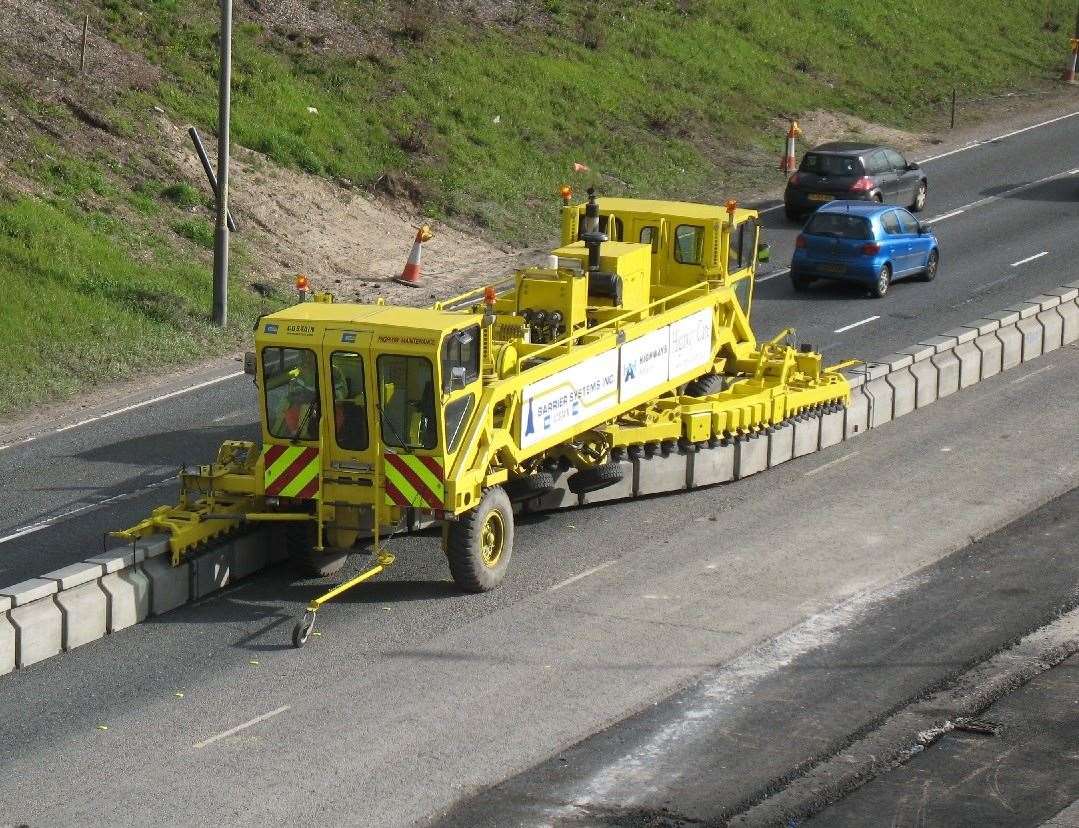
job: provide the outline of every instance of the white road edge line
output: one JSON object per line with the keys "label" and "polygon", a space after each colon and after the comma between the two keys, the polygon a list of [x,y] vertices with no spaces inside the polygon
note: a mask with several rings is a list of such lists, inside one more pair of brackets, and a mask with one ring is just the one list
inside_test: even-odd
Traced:
{"label": "white road edge line", "polygon": [[790,272],[791,268],[788,267],[783,269],[756,279],[756,283],[761,283],[784,275]]}
{"label": "white road edge line", "polygon": [[1020,260],[1011,264],[1010,267],[1016,267],[1038,259],[1048,255],[1050,251],[1044,251]]}
{"label": "white road edge line", "polygon": [[284,705],[276,709],[261,715],[235,727],[210,737],[205,740],[194,744],[194,748],[201,748],[228,737],[268,719],[290,710],[290,705]]}
{"label": "white road edge line", "polygon": [[1008,138],[1029,131],[1056,123],[1079,115],[1079,111],[1076,111],[1009,132],[1001,135],[968,144],[956,149],[922,159],[917,163],[925,163],[947,157],[961,152]]}
{"label": "white road edge line", "polygon": [[85,425],[135,410],[238,377],[243,376],[244,372],[240,371],[231,373],[187,387],[132,404],[53,429],[45,434],[34,435],[12,443],[0,446],[0,451],[37,440],[48,434],[58,434]]}
{"label": "white road edge line", "polygon": [[1019,384],[1036,375],[1055,368],[1055,364],[1050,364],[1033,371],[1012,381],[1011,384]]}
{"label": "white road edge line", "polygon": [[966,211],[962,209],[957,209],[932,218],[924,220],[920,223],[928,225],[949,218],[959,215]]}
{"label": "white road edge line", "polygon": [[833,331],[835,333],[842,333],[863,325],[867,324],[880,318],[880,315],[875,315],[859,321],[842,327]]}
{"label": "white road edge line", "polygon": [[553,592],[591,575],[616,563],[616,560],[610,560],[569,578],[554,585],[549,587],[548,591]]}
{"label": "white road edge line", "polygon": [[857,450],[855,450],[834,460],[830,461],[804,473],[804,476],[808,477],[816,474],[831,467],[847,461],[859,453]]}

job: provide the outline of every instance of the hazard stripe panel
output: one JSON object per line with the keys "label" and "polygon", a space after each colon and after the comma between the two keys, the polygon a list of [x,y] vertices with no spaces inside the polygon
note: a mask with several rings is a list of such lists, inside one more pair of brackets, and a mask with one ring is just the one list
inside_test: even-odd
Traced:
{"label": "hazard stripe panel", "polygon": [[385,456],[384,475],[386,479],[386,500],[390,505],[407,506],[434,509],[444,508],[445,490],[442,465],[435,458],[387,453]]}
{"label": "hazard stripe panel", "polygon": [[316,447],[270,445],[264,452],[264,487],[266,496],[280,496],[309,499],[318,495],[319,453]]}

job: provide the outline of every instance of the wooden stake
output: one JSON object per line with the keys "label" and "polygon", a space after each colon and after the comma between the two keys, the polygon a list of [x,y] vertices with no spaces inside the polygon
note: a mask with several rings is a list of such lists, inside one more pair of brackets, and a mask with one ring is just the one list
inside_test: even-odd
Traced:
{"label": "wooden stake", "polygon": [[88,14],[84,16],[84,23],[82,31],[80,66],[80,74],[85,74],[87,47],[89,16]]}

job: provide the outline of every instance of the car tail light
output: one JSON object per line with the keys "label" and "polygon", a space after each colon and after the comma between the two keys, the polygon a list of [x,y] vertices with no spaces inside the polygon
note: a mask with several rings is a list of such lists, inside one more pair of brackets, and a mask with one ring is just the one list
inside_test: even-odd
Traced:
{"label": "car tail light", "polygon": [[801,178],[800,173],[795,173],[791,175],[788,181],[789,185],[793,186],[797,186],[801,183]]}
{"label": "car tail light", "polygon": [[866,243],[861,249],[862,254],[867,255],[875,255],[880,252],[880,245],[875,243]]}
{"label": "car tail light", "polygon": [[807,247],[807,242],[804,235],[800,234],[796,237],[795,246],[799,249],[803,249]]}
{"label": "car tail light", "polygon": [[873,189],[873,182],[871,178],[867,176],[862,176],[853,183],[850,188],[851,191],[867,192]]}

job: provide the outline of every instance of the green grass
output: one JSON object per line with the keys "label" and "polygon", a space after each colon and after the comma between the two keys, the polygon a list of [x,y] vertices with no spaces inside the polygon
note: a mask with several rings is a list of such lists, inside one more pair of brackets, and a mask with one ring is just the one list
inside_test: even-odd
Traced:
{"label": "green grass", "polygon": [[[504,238],[520,241],[549,236],[555,209],[554,193],[575,159],[591,165],[606,192],[703,198],[755,176],[738,167],[746,149],[778,149],[782,136],[760,134],[761,127],[776,116],[820,107],[855,112],[868,120],[900,126],[918,125],[937,113],[954,83],[967,98],[1057,72],[1063,55],[1062,35],[1043,31],[1044,0],[989,4],[977,0],[884,2],[877,0],[758,0],[749,11],[744,3],[691,0],[604,4],[597,15],[584,5],[550,1],[540,4],[551,15],[545,28],[486,29],[441,17],[396,37],[394,48],[359,57],[316,51],[304,42],[246,23],[237,24],[234,39],[233,139],[298,169],[369,185],[388,173],[413,177],[430,214],[469,217]],[[168,110],[211,130],[217,119],[213,4],[190,0],[107,0],[106,13],[110,35],[165,67],[166,77],[157,90]],[[342,13],[360,22],[390,4],[340,0]],[[1053,2],[1056,20],[1068,20],[1069,3]]]}
{"label": "green grass", "polygon": [[226,331],[212,328],[207,321],[211,298],[209,269],[179,255],[161,240],[138,236],[123,238],[122,223],[108,216],[92,216],[26,198],[0,200],[0,279],[5,286],[4,324],[0,330],[0,375],[6,379],[0,391],[0,412],[18,415],[34,404],[69,396],[87,387],[156,371],[163,364],[190,363],[231,347],[246,339],[261,303],[234,278],[230,289],[231,323]]}

